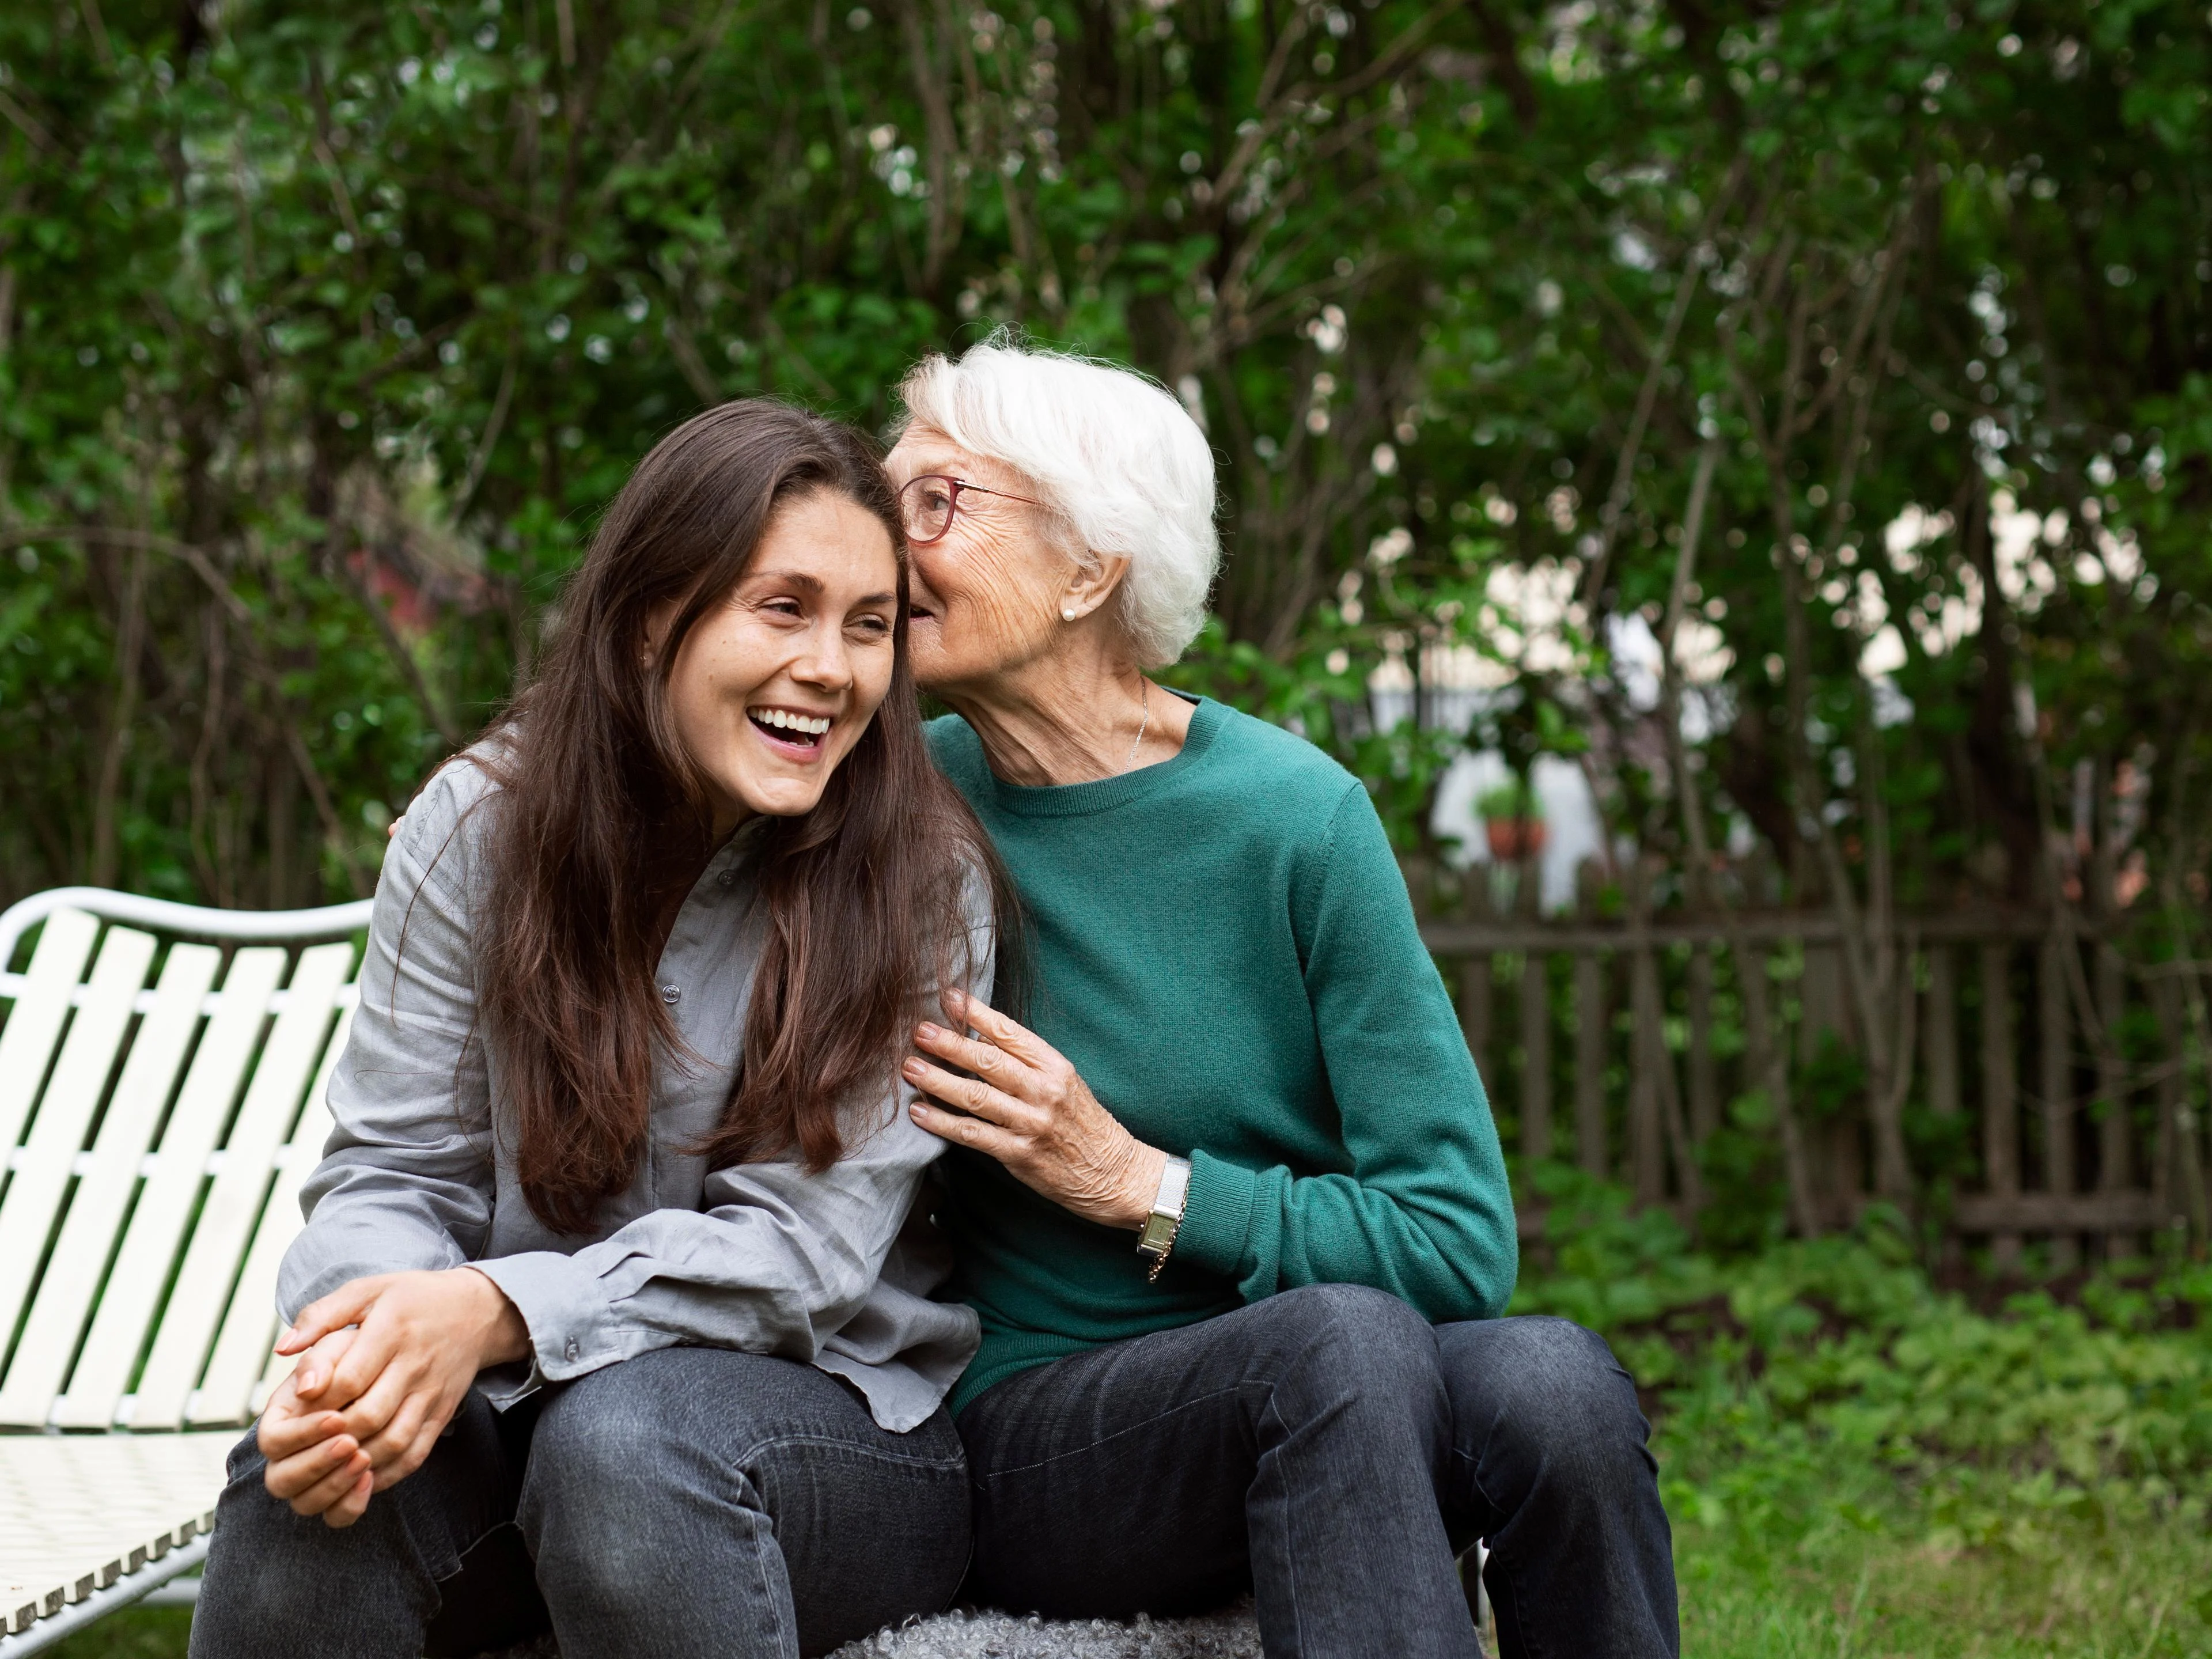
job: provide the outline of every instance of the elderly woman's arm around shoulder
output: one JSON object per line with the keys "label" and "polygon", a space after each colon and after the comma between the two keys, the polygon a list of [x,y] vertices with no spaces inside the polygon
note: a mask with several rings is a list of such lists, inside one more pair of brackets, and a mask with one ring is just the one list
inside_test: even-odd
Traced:
{"label": "elderly woman's arm around shoulder", "polygon": [[[1323,832],[1303,849],[1292,889],[1292,923],[1337,1122],[1313,1127],[1340,1143],[1342,1169],[1299,1174],[1283,1164],[1254,1168],[1203,1146],[1187,1149],[1192,1170],[1173,1255],[1233,1279],[1248,1304],[1301,1285],[1357,1284],[1389,1291],[1435,1322],[1498,1316],[1511,1295],[1518,1267],[1515,1218],[1501,1149],[1481,1085],[1439,975],[1422,942],[1387,836],[1364,789],[1349,779]],[[1078,1214],[1108,1225],[1141,1229],[1152,1209],[1170,1151],[1140,1143],[1096,1098],[1073,1067],[1040,1037],[998,1012],[972,1002],[968,1015],[980,1041],[927,1024],[916,1030],[917,1047],[975,1075],[968,1079],[917,1058],[907,1075],[928,1097],[912,1109],[922,1127],[996,1158],[1024,1183]],[[1192,1029],[1172,1040],[1202,1043],[1207,1003],[1200,987],[1191,999]]]}

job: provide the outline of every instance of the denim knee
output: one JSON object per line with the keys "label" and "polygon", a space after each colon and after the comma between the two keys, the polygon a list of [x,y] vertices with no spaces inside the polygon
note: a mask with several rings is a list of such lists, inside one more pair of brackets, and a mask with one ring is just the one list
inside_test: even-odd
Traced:
{"label": "denim knee", "polygon": [[330,1530],[319,1522],[307,1522],[265,1488],[265,1463],[257,1444],[257,1431],[251,1431],[227,1458],[228,1483],[218,1504],[219,1531],[225,1547],[207,1576],[221,1583],[221,1616],[243,1628],[283,1627],[328,1599],[334,1590],[327,1577],[333,1557],[367,1565],[368,1554],[383,1541],[383,1528],[362,1528],[362,1537],[345,1539],[354,1548],[343,1553],[331,1548]]}
{"label": "denim knee", "polygon": [[306,1650],[299,1644],[327,1630],[336,1608],[353,1632],[381,1631],[404,1641],[434,1611],[441,1531],[431,1526],[414,1539],[398,1516],[410,1495],[403,1486],[376,1496],[360,1521],[349,1528],[331,1529],[318,1517],[299,1516],[266,1489],[264,1462],[252,1431],[232,1452],[192,1629],[191,1651],[197,1659]]}
{"label": "denim knee", "polygon": [[641,1552],[649,1559],[659,1553],[658,1537],[685,1491],[726,1484],[707,1470],[692,1468],[707,1452],[684,1427],[682,1403],[657,1388],[633,1386],[653,1368],[633,1361],[571,1382],[547,1406],[534,1431],[519,1518],[544,1571],[550,1554],[563,1571],[620,1584],[641,1577],[625,1556]]}
{"label": "denim knee", "polygon": [[1281,1292],[1264,1304],[1297,1371],[1333,1395],[1340,1390],[1368,1401],[1422,1405],[1439,1389],[1440,1376],[1433,1329],[1421,1315],[1398,1297],[1365,1285],[1334,1284],[1301,1287]]}
{"label": "denim knee", "polygon": [[1601,1336],[1566,1319],[1534,1316],[1438,1328],[1438,1347],[1444,1383],[1463,1437],[1473,1432],[1503,1437],[1511,1448],[1561,1470],[1577,1468],[1595,1476],[1612,1470],[1632,1477],[1647,1477],[1652,1465],[1644,1445],[1648,1434],[1633,1383]]}

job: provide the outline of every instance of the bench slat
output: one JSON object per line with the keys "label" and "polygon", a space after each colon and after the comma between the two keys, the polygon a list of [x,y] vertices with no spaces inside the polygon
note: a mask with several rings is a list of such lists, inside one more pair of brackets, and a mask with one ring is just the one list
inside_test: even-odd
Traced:
{"label": "bench slat", "polygon": [[[343,943],[312,947],[301,953],[289,988],[292,993],[264,1047],[227,1146],[225,1162],[207,1196],[139,1384],[131,1426],[135,1430],[179,1429],[191,1393],[201,1372],[275,1173],[275,1154],[292,1128],[331,1024],[337,992],[352,968],[352,945]],[[257,1318],[274,1319],[266,1299]]]}
{"label": "bench slat", "polygon": [[81,911],[64,909],[47,917],[21,990],[0,1034],[0,1149],[12,1149],[34,1100],[98,931],[96,920]]}
{"label": "bench slat", "polygon": [[222,963],[218,949],[179,943],[172,947],[91,1152],[78,1161],[78,1183],[46,1275],[40,1283],[25,1331],[0,1393],[0,1426],[44,1427],[92,1308],[94,1296],[114,1250],[116,1233],[140,1177],[142,1165],[199,1023],[202,1004]]}
{"label": "bench slat", "polygon": [[149,934],[118,927],[109,931],[47,1086],[44,1091],[0,1207],[0,1346],[13,1333],[84,1144],[131,1019],[135,998],[150,970],[157,941]]}
{"label": "bench slat", "polygon": [[268,1001],[284,968],[284,951],[263,947],[239,950],[225,978],[223,1000],[218,1013],[209,1022],[161,1141],[155,1174],[146,1181],[81,1358],[57,1413],[61,1427],[111,1428],[176,1257],[179,1245],[202,1188],[207,1159],[223,1128],[265,1021]]}
{"label": "bench slat", "polygon": [[281,1158],[276,1181],[200,1389],[187,1411],[188,1426],[246,1422],[257,1413],[270,1389],[289,1372],[294,1359],[272,1353],[278,1316],[276,1304],[279,1271],[283,1256],[304,1224],[300,1205],[300,1189],[319,1162],[332,1124],[325,1097],[330,1078],[347,1043],[351,1020],[351,1006],[343,1006],[297,1124]]}

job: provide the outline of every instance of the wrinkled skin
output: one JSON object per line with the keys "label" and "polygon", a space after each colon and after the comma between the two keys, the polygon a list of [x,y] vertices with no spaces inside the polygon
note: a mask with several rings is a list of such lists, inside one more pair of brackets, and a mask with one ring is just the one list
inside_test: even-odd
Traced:
{"label": "wrinkled skin", "polygon": [[[1002,464],[965,450],[941,433],[919,423],[907,430],[886,463],[897,487],[923,475],[946,475],[1005,495],[963,492],[951,525],[939,541],[912,548],[910,643],[917,679],[976,729],[996,776],[1029,787],[1089,781],[1164,762],[1182,750],[1191,706],[1148,684],[1127,648],[1110,601],[1128,568],[1126,558],[1102,558],[1091,571],[1058,544],[1052,514],[1015,496],[1041,497],[1037,485]],[[973,1037],[927,1023],[916,1026],[906,1075],[927,1097],[915,1101],[911,1115],[926,1130],[997,1158],[1024,1183],[1077,1214],[1106,1225],[1140,1229],[1157,1194],[1167,1154],[1129,1134],[1064,1058],[1036,1034],[979,1003],[964,1011]]]}

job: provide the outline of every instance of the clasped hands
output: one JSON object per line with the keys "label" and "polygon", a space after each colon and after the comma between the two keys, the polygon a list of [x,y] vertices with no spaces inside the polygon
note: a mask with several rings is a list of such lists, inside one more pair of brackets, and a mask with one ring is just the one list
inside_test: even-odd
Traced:
{"label": "clasped hands", "polygon": [[1042,1039],[978,1000],[955,990],[945,997],[946,1013],[979,1033],[975,1039],[928,1022],[915,1027],[915,1046],[973,1075],[963,1077],[916,1055],[905,1061],[904,1076],[922,1095],[909,1108],[915,1122],[934,1135],[994,1157],[1022,1182],[1080,1217],[1110,1226],[1141,1230],[1158,1194],[1167,1154],[1137,1139],[1100,1103],[1072,1064]]}
{"label": "clasped hands", "polygon": [[[331,1528],[349,1527],[363,1514],[372,1496],[410,1475],[426,1460],[483,1368],[527,1357],[531,1340],[520,1312],[487,1275],[466,1267],[377,1275],[354,1280],[302,1310],[276,1347],[299,1362],[267,1402],[257,1431],[269,1491],[302,1515],[320,1515]],[[965,1021],[977,1038],[927,1022],[915,1028],[915,1047],[972,1074],[964,1077],[914,1055],[903,1073],[921,1095],[909,1109],[920,1127],[996,1158],[1025,1184],[1078,1215],[1109,1226],[1142,1228],[1158,1190],[1166,1154],[1138,1140],[1099,1103],[1072,1064],[1035,1034],[979,1000],[954,991],[945,997],[947,1018]]]}
{"label": "clasped hands", "polygon": [[523,1358],[530,1352],[528,1332],[520,1313],[491,1279],[471,1267],[382,1274],[355,1279],[302,1310],[276,1346],[278,1353],[301,1356],[292,1372],[273,1392],[259,1419],[257,1442],[267,1462],[266,1488],[302,1516],[319,1515],[332,1528],[349,1527],[364,1513],[371,1497],[416,1471],[428,1455],[483,1367]]}

